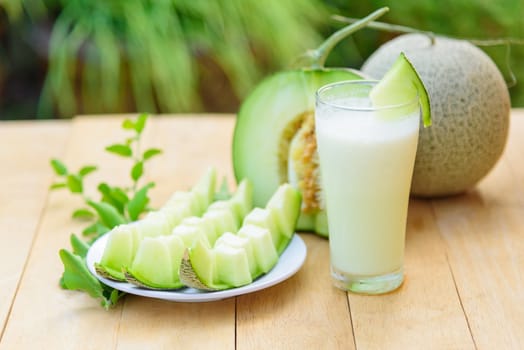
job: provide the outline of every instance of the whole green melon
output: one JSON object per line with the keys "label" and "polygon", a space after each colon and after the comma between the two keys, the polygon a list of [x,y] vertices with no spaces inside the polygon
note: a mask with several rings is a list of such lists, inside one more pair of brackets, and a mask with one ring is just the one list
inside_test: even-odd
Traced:
{"label": "whole green melon", "polygon": [[483,51],[466,41],[437,37],[433,44],[428,36],[420,34],[405,34],[387,42],[369,57],[362,67],[364,73],[377,79],[381,78],[401,52],[405,53],[419,74],[429,94],[432,113],[432,126],[428,128],[421,127],[412,184],[412,194],[416,196],[431,197],[444,196],[462,193],[473,187],[491,170],[502,154],[506,143],[509,125],[510,99],[505,81],[495,64]]}

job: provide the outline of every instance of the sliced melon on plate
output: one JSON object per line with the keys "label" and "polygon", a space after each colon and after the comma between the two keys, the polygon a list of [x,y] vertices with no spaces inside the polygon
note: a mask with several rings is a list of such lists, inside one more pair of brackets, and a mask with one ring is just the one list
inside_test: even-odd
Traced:
{"label": "sliced melon on plate", "polygon": [[127,281],[139,286],[151,289],[177,289],[183,287],[178,275],[178,270],[185,247],[181,239],[177,236],[171,235],[172,236],[147,237],[141,241],[141,243],[131,266],[125,268],[125,275]]}
{"label": "sliced melon on plate", "polygon": [[[245,220],[236,237],[233,233],[225,233],[217,239],[215,245],[212,249],[205,239],[198,239],[186,250],[180,268],[180,278],[183,283],[190,287],[206,290],[219,290],[242,286],[250,283],[262,274],[269,272],[278,263],[279,255],[283,250],[277,252],[277,248],[286,247],[291,239],[293,234],[294,226],[300,213],[301,201],[301,194],[289,184],[282,184],[271,198],[262,217]],[[276,238],[272,237],[269,227],[273,228]],[[251,213],[260,212],[261,208],[254,208]],[[257,224],[249,224],[250,221]],[[279,242],[276,246],[274,241]]]}
{"label": "sliced melon on plate", "polygon": [[271,234],[273,244],[275,248],[279,253],[283,251],[287,245],[287,240],[285,240],[278,227],[273,212],[269,209],[255,208],[245,217],[244,221],[243,226],[247,225],[256,226],[268,229]]}
{"label": "sliced melon on plate", "polygon": [[248,238],[252,244],[253,248],[253,252],[257,266],[263,274],[271,270],[278,261],[279,255],[273,244],[271,234],[268,229],[252,225],[247,225],[242,227],[238,234],[239,236]]}

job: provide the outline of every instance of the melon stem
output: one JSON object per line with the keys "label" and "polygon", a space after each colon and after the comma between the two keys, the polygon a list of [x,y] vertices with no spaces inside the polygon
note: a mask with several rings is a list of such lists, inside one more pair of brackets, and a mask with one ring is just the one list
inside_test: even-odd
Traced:
{"label": "melon stem", "polygon": [[[524,45],[524,39],[511,37],[506,37],[490,39],[483,39],[461,38],[439,34],[437,34],[431,31],[425,31],[415,28],[407,26],[393,24],[382,22],[370,21],[365,25],[370,28],[389,32],[402,33],[414,33],[426,35],[430,38],[433,44],[436,36],[439,36],[468,41],[472,44],[478,46],[485,46],[514,45]],[[338,22],[354,24],[360,21],[360,19],[337,15],[333,15],[332,18]],[[343,29],[348,27],[344,27]]]}
{"label": "melon stem", "polygon": [[382,7],[363,18],[356,21],[345,27],[340,29],[327,38],[318,48],[311,53],[313,59],[312,68],[323,68],[328,57],[333,48],[341,41],[353,33],[368,25],[367,24],[380,17],[390,10],[388,7]]}
{"label": "melon stem", "polygon": [[[388,32],[401,33],[414,33],[426,35],[431,41],[431,45],[434,45],[435,41],[435,33],[429,31],[425,31],[410,27],[407,26],[391,24],[382,22],[371,21],[365,24],[367,27]],[[337,21],[350,24],[357,23],[359,19],[336,15],[331,17]]]}
{"label": "melon stem", "polygon": [[[508,37],[489,39],[478,39],[460,38],[438,34],[433,32],[420,30],[412,27],[373,21],[369,21],[365,25],[370,28],[395,33],[412,33],[426,35],[430,40],[432,45],[434,45],[436,40],[436,36],[445,37],[459,40],[463,40],[477,46],[505,46],[506,50],[504,64],[509,76],[509,82],[507,79],[506,84],[508,88],[515,86],[517,82],[516,76],[511,66],[511,45],[524,45],[524,39],[518,38]],[[337,15],[331,17],[338,22],[355,24],[361,21],[358,19]]]}

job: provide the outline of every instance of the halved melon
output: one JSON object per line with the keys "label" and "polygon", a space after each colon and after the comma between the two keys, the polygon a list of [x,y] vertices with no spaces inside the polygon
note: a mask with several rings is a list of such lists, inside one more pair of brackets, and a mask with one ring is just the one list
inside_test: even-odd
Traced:
{"label": "halved melon", "polygon": [[315,104],[315,92],[322,86],[336,81],[362,79],[362,74],[354,70],[338,68],[336,69],[321,68],[285,71],[271,76],[258,85],[243,103],[238,114],[233,141],[233,163],[236,180],[247,178],[253,182],[253,200],[255,206],[264,207],[271,196],[281,183],[289,182],[301,191],[303,200],[301,216],[297,224],[297,230],[313,231],[327,236],[327,223],[321,198],[316,158],[316,140],[313,132],[299,132],[302,127],[312,130]]}

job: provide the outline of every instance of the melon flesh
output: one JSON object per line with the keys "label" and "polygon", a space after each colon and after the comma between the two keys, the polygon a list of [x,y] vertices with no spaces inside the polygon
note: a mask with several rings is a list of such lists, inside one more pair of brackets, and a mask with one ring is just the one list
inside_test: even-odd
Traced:
{"label": "melon flesh", "polygon": [[[270,228],[280,236],[276,239],[278,246],[286,247],[293,236],[286,229],[293,229],[299,215],[301,206],[301,196],[299,191],[287,183],[279,186],[274,194],[270,199],[265,212],[258,208],[253,209],[243,221],[242,226],[237,234],[226,232],[218,237],[213,248],[203,239],[197,239],[186,251],[182,259],[179,271],[180,280],[187,286],[205,290],[219,290],[242,286],[250,283],[262,274],[270,271],[278,261],[280,253],[275,245]],[[254,212],[265,215],[250,215]],[[250,220],[257,224],[249,224]]]}
{"label": "melon flesh", "polygon": [[217,241],[214,247],[216,251],[218,246],[224,245],[235,248],[243,249],[246,255],[248,263],[249,268],[250,276],[258,276],[263,272],[259,270],[255,257],[252,242],[248,238],[229,232],[225,232]]}
{"label": "melon flesh", "polygon": [[256,226],[268,229],[271,234],[273,244],[279,253],[283,251],[286,247],[288,242],[282,234],[277,225],[275,218],[274,212],[269,209],[258,208],[254,208],[244,219],[243,225],[249,225]]}
{"label": "melon flesh", "polygon": [[241,237],[248,238],[253,244],[253,253],[257,266],[263,274],[271,270],[278,261],[279,257],[278,253],[274,246],[271,234],[268,229],[257,226],[247,225],[242,227],[238,234]]}
{"label": "melon flesh", "polygon": [[224,209],[222,210],[214,210],[208,211],[204,214],[203,219],[208,222],[210,226],[214,229],[214,240],[210,243],[214,244],[214,242],[219,236],[225,232],[235,232],[239,229],[234,214],[229,210]]}
{"label": "melon flesh", "polygon": [[506,143],[509,125],[510,99],[506,84],[502,75],[491,59],[480,49],[465,41],[437,37],[434,46],[427,36],[419,34],[406,34],[393,39],[382,46],[363,63],[362,72],[379,80],[390,67],[398,56],[400,52],[404,52],[419,74],[430,96],[432,124],[430,128],[420,128],[418,147],[411,190],[413,195],[427,197],[445,196],[462,193],[475,186],[493,167],[501,156]]}
{"label": "melon flesh", "polygon": [[162,289],[177,289],[183,286],[180,281],[178,271],[185,247],[181,239],[175,236],[171,235],[169,236],[163,236],[154,238],[148,237],[142,240],[132,264],[127,270],[126,278],[132,278],[135,284],[149,288]]}

